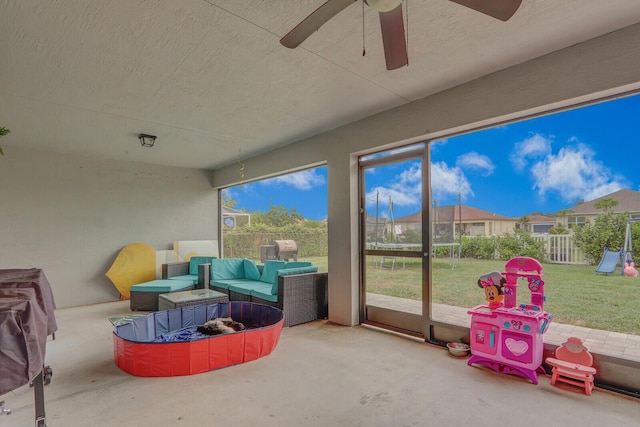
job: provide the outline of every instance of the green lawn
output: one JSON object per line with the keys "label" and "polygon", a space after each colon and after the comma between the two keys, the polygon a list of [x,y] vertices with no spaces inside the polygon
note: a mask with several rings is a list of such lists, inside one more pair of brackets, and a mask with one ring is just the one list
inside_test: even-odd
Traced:
{"label": "green lawn", "polygon": [[[547,301],[544,309],[552,314],[554,322],[583,326],[591,328],[640,335],[640,278],[621,277],[619,268],[613,275],[596,275],[594,266],[578,265],[543,264],[543,271]],[[485,303],[483,290],[477,286],[478,276],[496,270],[502,271],[505,262],[468,259],[463,259],[452,268],[447,260],[436,259],[432,262],[433,302],[468,308]],[[405,259],[405,266],[399,259],[394,270],[377,268],[372,261],[367,270],[367,291],[417,300],[421,300],[421,273],[419,260]],[[529,299],[529,292],[524,281],[518,291],[518,303],[526,303]],[[320,267],[325,272],[327,268],[327,258],[308,258]]]}

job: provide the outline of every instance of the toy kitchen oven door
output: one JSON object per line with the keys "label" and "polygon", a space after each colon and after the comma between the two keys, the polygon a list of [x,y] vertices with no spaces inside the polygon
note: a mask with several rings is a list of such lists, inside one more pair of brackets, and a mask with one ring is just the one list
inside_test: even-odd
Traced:
{"label": "toy kitchen oven door", "polygon": [[[497,372],[518,375],[531,380],[534,385],[538,383],[536,371],[540,368],[543,358],[543,341],[542,336],[547,329],[552,316],[544,311],[544,284],[541,265],[535,258],[519,257],[507,261],[504,273],[498,273],[498,283],[494,283],[496,278],[493,272],[493,280],[489,279],[488,287],[499,288],[504,297],[498,304],[492,297],[489,305],[479,305],[468,311],[471,316],[470,343],[472,355],[467,365],[478,364],[486,366]],[[530,303],[517,306],[516,302],[518,282],[520,278],[526,279],[531,296]]]}

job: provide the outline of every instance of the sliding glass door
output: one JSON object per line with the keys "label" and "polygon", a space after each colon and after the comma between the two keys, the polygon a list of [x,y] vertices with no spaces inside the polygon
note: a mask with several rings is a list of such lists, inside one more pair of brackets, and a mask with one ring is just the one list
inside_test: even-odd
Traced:
{"label": "sliding glass door", "polygon": [[425,309],[426,281],[428,266],[428,230],[424,226],[429,211],[425,207],[425,192],[428,198],[424,166],[428,163],[427,149],[421,144],[399,152],[388,152],[360,158],[360,226],[361,248],[361,317],[364,322],[402,331],[409,334],[423,335]]}

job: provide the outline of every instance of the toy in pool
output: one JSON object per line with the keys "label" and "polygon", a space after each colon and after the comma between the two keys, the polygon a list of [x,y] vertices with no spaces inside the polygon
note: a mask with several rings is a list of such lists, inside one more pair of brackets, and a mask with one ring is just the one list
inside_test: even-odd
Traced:
{"label": "toy in pool", "polygon": [[[277,344],[284,322],[284,313],[275,307],[239,301],[185,307],[152,313],[146,316],[137,317],[130,323],[115,327],[113,334],[115,364],[124,371],[135,376],[157,377],[191,375],[209,371],[257,359],[270,354]],[[213,318],[230,317],[247,328],[238,332],[216,335],[204,335],[196,331],[197,327]]]}

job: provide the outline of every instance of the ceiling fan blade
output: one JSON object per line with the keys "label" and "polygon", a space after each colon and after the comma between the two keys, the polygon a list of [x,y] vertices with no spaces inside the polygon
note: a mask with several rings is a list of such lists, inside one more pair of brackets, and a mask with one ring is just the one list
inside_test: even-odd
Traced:
{"label": "ceiling fan blade", "polygon": [[279,41],[284,46],[292,49],[297,47],[313,33],[337,14],[357,0],[329,0],[323,4],[295,27]]}
{"label": "ceiling fan blade", "polygon": [[407,43],[404,37],[404,22],[402,18],[402,3],[398,7],[388,12],[380,12],[380,28],[382,31],[382,43],[384,47],[384,57],[387,62],[387,70],[394,70],[397,68],[403,67],[409,63],[409,58],[407,55]]}
{"label": "ceiling fan blade", "polygon": [[472,9],[500,20],[506,21],[512,17],[520,6],[522,1],[523,0],[449,0],[453,2]]}
{"label": "ceiling fan blade", "polygon": [[388,12],[379,12],[381,29],[387,69],[392,70],[402,67],[408,64],[408,58],[402,10],[402,4]]}

